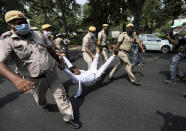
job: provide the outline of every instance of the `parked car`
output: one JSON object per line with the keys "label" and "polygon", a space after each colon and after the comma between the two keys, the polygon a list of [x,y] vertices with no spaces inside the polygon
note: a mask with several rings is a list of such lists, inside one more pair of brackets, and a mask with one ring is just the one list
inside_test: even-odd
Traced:
{"label": "parked car", "polygon": [[140,37],[139,38],[144,42],[142,43],[146,46],[146,50],[148,50],[161,51],[163,53],[167,53],[171,51],[172,51],[172,44],[170,44],[168,40],[160,38],[152,34],[142,34],[138,36]]}

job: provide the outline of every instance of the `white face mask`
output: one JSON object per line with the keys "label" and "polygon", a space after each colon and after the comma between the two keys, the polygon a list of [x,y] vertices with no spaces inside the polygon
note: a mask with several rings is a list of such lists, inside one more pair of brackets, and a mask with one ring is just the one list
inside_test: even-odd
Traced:
{"label": "white face mask", "polygon": [[52,33],[51,31],[44,31],[44,34],[49,37],[53,34]]}

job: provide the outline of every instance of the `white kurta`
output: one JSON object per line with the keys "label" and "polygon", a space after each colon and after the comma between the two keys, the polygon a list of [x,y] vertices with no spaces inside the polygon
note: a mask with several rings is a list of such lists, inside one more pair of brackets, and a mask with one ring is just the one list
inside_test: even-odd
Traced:
{"label": "white kurta", "polygon": [[[86,86],[89,86],[95,84],[98,78],[101,77],[101,76],[115,57],[115,55],[112,55],[97,71],[97,67],[99,54],[96,54],[95,57],[96,57],[93,61],[93,62],[90,67],[87,71],[81,70],[80,69],[80,74],[78,75],[73,74],[69,69],[65,68],[64,71],[64,72],[72,78],[73,82],[73,83],[78,84],[79,82],[79,86],[78,91],[75,97],[76,98],[80,96],[82,92],[82,87],[81,83],[82,84]],[[64,56],[63,58],[68,67],[69,68],[73,66],[68,59]]]}

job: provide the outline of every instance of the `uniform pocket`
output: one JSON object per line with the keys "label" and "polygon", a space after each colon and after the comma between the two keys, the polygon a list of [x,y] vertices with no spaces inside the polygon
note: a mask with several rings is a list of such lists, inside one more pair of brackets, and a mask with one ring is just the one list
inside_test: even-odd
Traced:
{"label": "uniform pocket", "polygon": [[27,59],[31,54],[31,49],[30,49],[27,47],[23,45],[15,45],[14,48],[14,50],[16,54],[20,59],[21,60]]}

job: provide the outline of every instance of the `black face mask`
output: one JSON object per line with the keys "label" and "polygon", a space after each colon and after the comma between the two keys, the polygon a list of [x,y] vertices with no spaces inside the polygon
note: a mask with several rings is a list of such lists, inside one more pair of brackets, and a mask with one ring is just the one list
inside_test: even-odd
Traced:
{"label": "black face mask", "polygon": [[129,36],[132,36],[133,32],[131,29],[127,29],[126,31]]}

